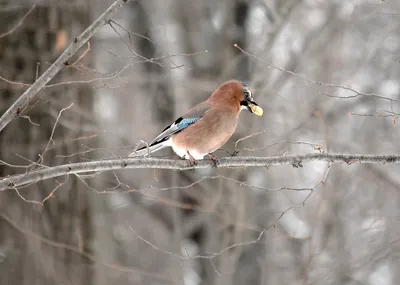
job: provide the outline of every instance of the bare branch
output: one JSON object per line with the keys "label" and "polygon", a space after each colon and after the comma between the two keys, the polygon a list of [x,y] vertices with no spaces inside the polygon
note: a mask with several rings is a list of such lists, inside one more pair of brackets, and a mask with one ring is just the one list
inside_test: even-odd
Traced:
{"label": "bare branch", "polygon": [[325,83],[312,79],[292,71],[282,68],[281,68],[266,61],[247,51],[243,49],[238,45],[234,43],[234,47],[244,54],[261,62],[272,68],[291,75],[301,79],[309,83],[330,88],[335,88],[347,91],[354,93],[354,95],[344,96],[340,96],[332,95],[324,93],[319,93],[322,95],[334,98],[345,99],[353,99],[360,96],[372,97],[384,100],[390,101],[391,103],[395,102],[399,103],[400,101],[399,99],[387,97],[374,93],[364,93],[356,90],[350,87],[337,84]]}
{"label": "bare branch", "polygon": [[53,139],[54,133],[56,129],[58,123],[63,112],[68,109],[72,107],[73,105],[73,103],[72,102],[69,106],[62,109],[60,111],[57,117],[51,133],[50,137],[44,150],[39,156],[40,157],[38,162],[41,163],[43,162],[44,156],[46,153],[50,148],[50,144],[53,143],[54,145],[54,141]]}
{"label": "bare branch", "polygon": [[73,42],[60,56],[32,85],[28,88],[0,118],[0,132],[7,124],[20,115],[32,99],[36,96],[39,91],[43,89],[48,82],[61,70],[72,56],[103,26],[108,23],[110,19],[128,0],[117,0],[101,15],[79,36],[73,40]]}
{"label": "bare branch", "polygon": [[13,28],[8,31],[4,33],[0,34],[0,39],[11,34],[21,26],[24,21],[32,12],[36,7],[36,4],[34,4],[27,12],[18,22]]}
{"label": "bare branch", "polygon": [[91,51],[91,46],[89,40],[87,43],[87,47],[85,51],[81,54],[75,62],[71,64],[68,65],[73,66],[74,66],[87,55],[88,52]]}
{"label": "bare branch", "polygon": [[[161,169],[184,170],[215,167],[213,161],[207,160],[200,160],[196,166],[191,166],[189,161],[168,159],[152,158],[121,158],[117,159],[109,159],[97,161],[73,163],[52,167],[48,167],[22,174],[9,176],[0,180],[0,191],[8,189],[13,189],[28,184],[52,178],[73,174],[77,174],[91,172],[116,170],[121,169]],[[348,164],[359,163],[400,163],[400,155],[378,155],[356,154],[311,153],[302,155],[288,156],[254,157],[231,157],[221,158],[217,168],[232,167],[267,167],[274,165],[291,164],[294,168],[302,167],[304,162],[317,161],[324,161],[332,163],[340,163],[344,162]]]}
{"label": "bare branch", "polygon": [[5,78],[1,76],[0,75],[0,80],[2,80],[7,83],[11,84],[15,86],[16,84],[19,87],[29,87],[32,85],[27,83],[21,82],[13,81]]}
{"label": "bare branch", "polygon": [[17,230],[25,235],[30,238],[38,241],[49,246],[56,248],[61,249],[78,254],[97,264],[114,270],[120,272],[127,272],[132,273],[139,274],[150,277],[155,278],[172,283],[172,281],[163,275],[143,270],[139,268],[128,267],[123,265],[114,263],[112,264],[104,262],[93,255],[75,246],[64,243],[54,240],[49,239],[40,235],[35,232],[29,230],[24,227],[18,225],[10,218],[2,214],[1,213],[0,218],[6,221],[10,225]]}

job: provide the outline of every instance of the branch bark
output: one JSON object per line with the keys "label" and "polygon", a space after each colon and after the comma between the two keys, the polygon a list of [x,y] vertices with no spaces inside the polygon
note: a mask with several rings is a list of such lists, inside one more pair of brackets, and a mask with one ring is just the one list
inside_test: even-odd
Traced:
{"label": "branch bark", "polygon": [[[183,170],[205,168],[209,168],[214,166],[213,162],[209,160],[201,160],[194,166],[190,166],[189,161],[185,160],[164,159],[152,158],[121,158],[117,159],[111,159],[96,161],[68,164],[52,167],[48,167],[28,172],[24,174],[14,175],[4,178],[0,182],[0,191],[17,188],[29,184],[52,178],[74,174],[79,174],[91,172],[106,171],[124,169],[160,169]],[[277,165],[290,164],[294,167],[302,167],[304,162],[317,161],[323,161],[333,163],[339,163],[343,162],[348,164],[359,163],[400,163],[400,155],[382,155],[348,154],[313,153],[293,156],[255,157],[229,157],[221,158],[217,168],[230,167],[267,167],[273,165]]]}
{"label": "branch bark", "polygon": [[79,36],[73,40],[73,42],[60,56],[32,85],[28,88],[0,118],[0,133],[4,128],[4,127],[14,119],[18,117],[23,110],[29,103],[45,86],[64,66],[64,65],[78,50],[82,46],[103,26],[108,23],[112,16],[125,4],[130,0],[117,0],[101,15]]}

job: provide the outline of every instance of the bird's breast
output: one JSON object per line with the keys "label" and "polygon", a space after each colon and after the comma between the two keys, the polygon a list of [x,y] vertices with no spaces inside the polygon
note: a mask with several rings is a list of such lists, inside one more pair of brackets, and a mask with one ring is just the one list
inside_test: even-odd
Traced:
{"label": "bird's breast", "polygon": [[199,156],[203,156],[209,153],[211,153],[223,146],[229,139],[235,131],[237,126],[238,116],[229,112],[217,112],[213,114],[209,112],[200,120],[172,137],[172,143],[174,150],[177,149],[176,153],[181,156],[178,152],[182,153],[188,151],[193,155],[192,153],[196,153]]}

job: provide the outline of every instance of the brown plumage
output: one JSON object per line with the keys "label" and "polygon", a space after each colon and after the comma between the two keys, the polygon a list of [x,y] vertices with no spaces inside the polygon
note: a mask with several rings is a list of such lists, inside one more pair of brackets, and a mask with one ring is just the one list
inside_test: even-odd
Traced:
{"label": "brown plumage", "polygon": [[243,87],[241,83],[237,81],[229,81],[216,90],[209,99],[190,110],[184,117],[189,117],[200,109],[201,111],[205,110],[203,117],[191,126],[178,133],[172,137],[173,148],[186,149],[191,155],[197,159],[201,156],[211,153],[223,146],[235,132],[237,125],[241,107],[240,102],[244,100],[244,96],[242,92]]}
{"label": "brown plumage", "polygon": [[188,159],[193,163],[198,159],[202,159],[205,155],[209,155],[217,163],[217,158],[211,153],[224,145],[235,132],[241,110],[246,109],[258,115],[262,115],[262,109],[255,103],[247,86],[240,82],[235,80],[231,80],[224,83],[205,101],[197,105],[191,109],[183,116],[179,118],[172,124],[164,129],[164,131],[150,143],[149,148],[145,147],[131,154],[130,156],[142,155],[148,152],[152,152],[167,146],[171,146],[180,157]]}

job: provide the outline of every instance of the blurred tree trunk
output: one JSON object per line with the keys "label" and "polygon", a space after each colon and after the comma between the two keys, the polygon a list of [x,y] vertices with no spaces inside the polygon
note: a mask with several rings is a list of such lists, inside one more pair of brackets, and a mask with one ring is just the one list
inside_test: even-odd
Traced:
{"label": "blurred tree trunk", "polygon": [[[92,284],[92,268],[89,260],[79,252],[90,252],[92,228],[90,216],[91,206],[88,192],[75,176],[28,186],[18,191],[8,191],[2,194],[0,202],[0,260],[0,284]],[[22,114],[28,117],[17,119],[8,125],[0,134],[0,159],[10,164],[27,165],[41,157],[49,141],[49,149],[40,162],[44,165],[53,165],[81,160],[81,155],[67,156],[79,152],[83,137],[90,134],[83,128],[88,128],[92,107],[92,91],[85,85],[77,85],[71,84],[47,89],[41,92],[35,102],[30,102],[29,107]],[[55,60],[69,43],[90,24],[90,11],[87,6],[70,2],[51,3],[38,5],[12,33],[0,38],[0,75],[8,80],[31,83]],[[0,16],[0,34],[10,31],[33,5],[27,0],[25,5],[16,6],[11,3],[1,5]],[[0,80],[0,115],[27,89],[18,84],[10,84]],[[79,65],[90,63],[90,52],[74,67],[65,67],[52,82],[75,80],[73,76],[82,75]],[[38,166],[19,168],[0,163],[0,177],[18,172],[22,173]],[[61,109],[68,107],[72,102],[73,106],[62,113],[51,141],[50,140],[54,125]],[[28,201],[42,201],[55,189],[54,195],[42,205]]]}

